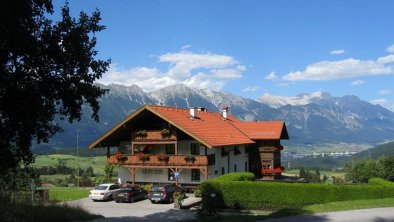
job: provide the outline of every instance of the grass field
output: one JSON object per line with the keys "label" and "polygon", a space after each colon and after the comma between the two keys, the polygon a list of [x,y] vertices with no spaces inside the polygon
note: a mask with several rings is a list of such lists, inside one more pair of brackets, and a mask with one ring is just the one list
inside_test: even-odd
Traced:
{"label": "grass field", "polygon": [[[50,155],[39,155],[37,156],[34,164],[33,165],[34,167],[53,166],[57,165],[60,161],[64,162],[66,166],[73,168],[77,168],[77,157],[72,155],[54,154]],[[90,166],[93,168],[95,174],[99,174],[104,175],[104,168],[106,164],[106,157],[104,156],[98,156],[94,157],[79,157],[79,164],[81,169],[85,169]],[[117,170],[117,168],[114,169]]]}
{"label": "grass field", "polygon": [[89,193],[89,191],[93,188],[87,188],[69,187],[50,187],[48,188],[49,192],[49,199],[56,202],[59,201],[63,202],[66,201],[76,200],[88,197]]}
{"label": "grass field", "polygon": [[[322,178],[324,174],[325,175],[328,177],[332,177],[331,176],[343,178],[345,177],[345,173],[344,172],[330,171],[320,171],[320,174]],[[283,175],[294,176],[298,176],[299,174],[299,170],[297,169],[293,170],[289,170],[291,171],[286,170],[286,171],[282,173]],[[314,170],[311,170],[312,173],[315,173]]]}

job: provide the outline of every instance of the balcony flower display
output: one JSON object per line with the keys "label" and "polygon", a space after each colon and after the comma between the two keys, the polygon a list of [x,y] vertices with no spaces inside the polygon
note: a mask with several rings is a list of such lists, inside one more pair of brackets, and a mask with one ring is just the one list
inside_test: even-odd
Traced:
{"label": "balcony flower display", "polygon": [[271,168],[263,168],[261,171],[262,174],[265,175],[279,174],[283,172],[284,168],[284,167],[281,166],[273,169]]}
{"label": "balcony flower display", "polygon": [[114,155],[117,160],[121,162],[125,162],[128,158],[127,155],[122,152],[118,152]]}
{"label": "balcony flower display", "polygon": [[143,162],[149,161],[150,159],[150,158],[149,154],[139,153],[138,155],[138,159]]}
{"label": "balcony flower display", "polygon": [[184,159],[185,159],[186,162],[190,162],[194,163],[196,161],[196,157],[194,155],[188,154],[187,154]]}
{"label": "balcony flower display", "polygon": [[160,132],[163,137],[168,137],[172,134],[170,129],[164,128],[166,129],[162,129]]}
{"label": "balcony flower display", "polygon": [[139,137],[146,137],[147,135],[147,134],[146,130],[142,130],[135,132],[135,135]]}
{"label": "balcony flower display", "polygon": [[273,174],[274,173],[274,169],[264,168],[266,169],[262,169],[261,171],[263,175]]}
{"label": "balcony flower display", "polygon": [[156,156],[158,161],[164,162],[168,162],[170,157],[171,156],[169,156],[166,154],[159,154]]}
{"label": "balcony flower display", "polygon": [[259,147],[259,150],[262,151],[266,151],[275,152],[283,150],[283,146],[281,145],[275,145],[271,146],[265,146]]}

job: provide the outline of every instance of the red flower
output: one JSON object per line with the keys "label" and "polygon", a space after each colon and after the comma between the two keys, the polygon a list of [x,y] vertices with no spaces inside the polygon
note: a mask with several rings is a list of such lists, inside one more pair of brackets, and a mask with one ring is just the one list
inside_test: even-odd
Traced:
{"label": "red flower", "polygon": [[117,159],[123,155],[125,153],[119,152],[118,151],[115,155],[115,156]]}

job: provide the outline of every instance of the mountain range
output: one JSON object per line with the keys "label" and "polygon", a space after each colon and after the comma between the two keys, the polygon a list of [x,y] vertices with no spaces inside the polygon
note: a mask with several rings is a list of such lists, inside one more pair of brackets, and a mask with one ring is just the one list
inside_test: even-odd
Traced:
{"label": "mountain range", "polygon": [[281,120],[285,121],[290,138],[289,143],[298,145],[324,143],[338,143],[375,144],[385,141],[394,141],[394,113],[378,105],[374,105],[351,95],[340,97],[336,97],[324,92],[319,92],[308,94],[302,94],[295,97],[282,97],[265,94],[256,100],[241,97],[225,92],[190,88],[182,84],[175,85],[150,92],[146,92],[136,85],[128,86],[111,84],[98,86],[109,89],[109,93],[100,98],[100,124],[90,119],[91,111],[88,106],[83,106],[83,114],[80,122],[70,124],[60,120],[56,120],[64,130],[53,137],[48,144],[35,145],[34,150],[40,151],[48,148],[85,147],[111,128],[128,115],[144,104],[154,104],[181,108],[196,107],[203,107],[212,112],[219,112],[224,106],[228,106],[231,114],[242,120],[248,121]]}

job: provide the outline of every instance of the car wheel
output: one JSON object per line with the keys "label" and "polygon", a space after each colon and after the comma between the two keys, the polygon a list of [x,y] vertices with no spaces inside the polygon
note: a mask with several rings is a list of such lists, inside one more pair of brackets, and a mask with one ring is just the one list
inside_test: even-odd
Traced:
{"label": "car wheel", "polygon": [[111,193],[108,197],[108,200],[111,201],[113,200],[113,197]]}
{"label": "car wheel", "polygon": [[169,203],[172,203],[173,201],[173,197],[170,197],[169,199]]}
{"label": "car wheel", "polygon": [[134,201],[134,197],[131,197],[130,199],[130,203],[133,203]]}
{"label": "car wheel", "polygon": [[116,203],[119,203],[119,200],[115,200]]}
{"label": "car wheel", "polygon": [[148,195],[146,195],[142,198],[144,199],[148,199]]}
{"label": "car wheel", "polygon": [[156,204],[156,202],[152,200],[151,201],[152,204]]}

